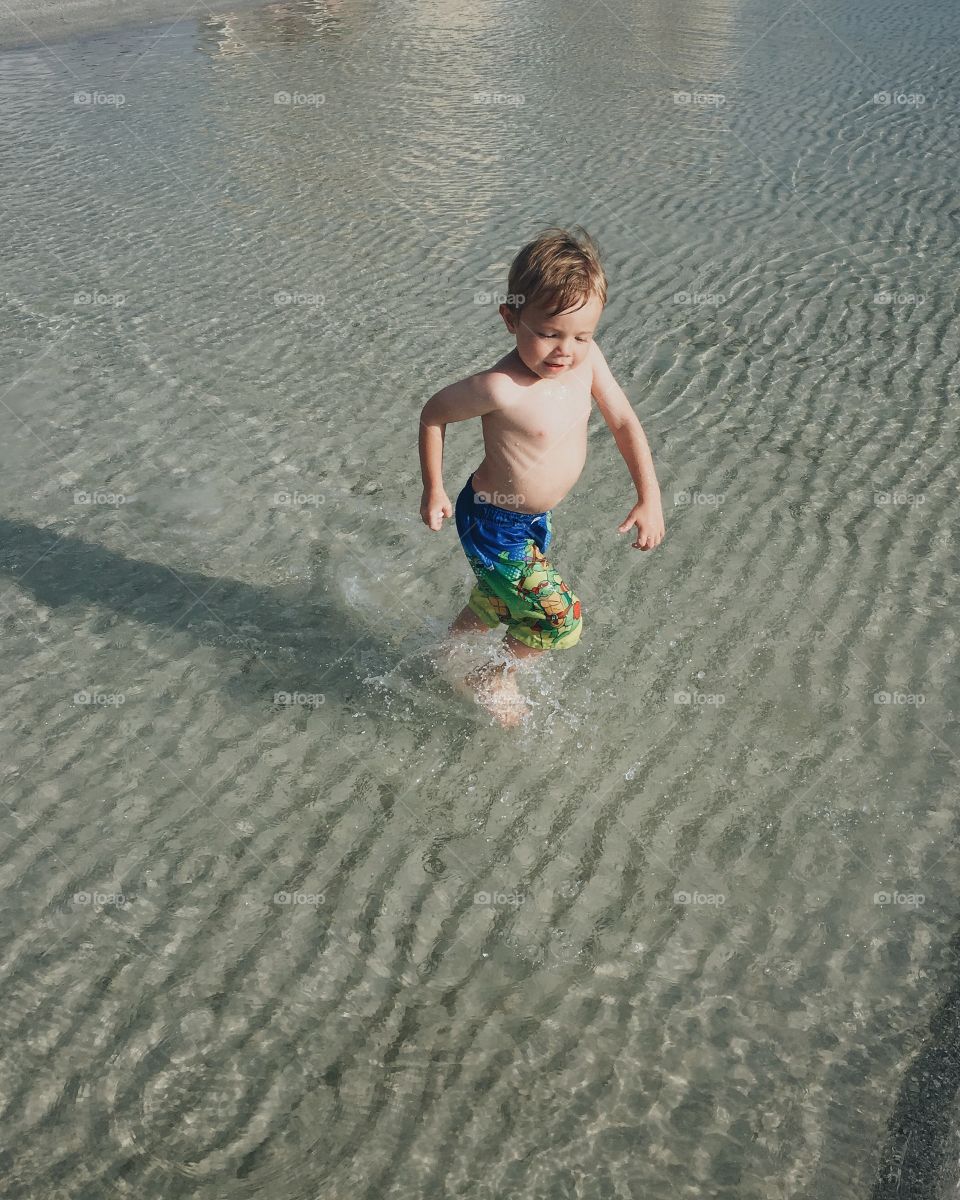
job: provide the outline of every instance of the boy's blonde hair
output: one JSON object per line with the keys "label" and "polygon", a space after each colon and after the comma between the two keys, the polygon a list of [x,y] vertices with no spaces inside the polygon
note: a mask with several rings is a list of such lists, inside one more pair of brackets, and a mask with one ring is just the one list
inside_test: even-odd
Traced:
{"label": "boy's blonde hair", "polygon": [[532,241],[523,246],[511,264],[508,282],[508,305],[518,316],[525,305],[541,301],[550,306],[546,313],[551,316],[588,301],[592,293],[597,295],[602,305],[606,305],[607,283],[597,243],[580,225],[573,227],[580,235],[557,226],[545,229]]}

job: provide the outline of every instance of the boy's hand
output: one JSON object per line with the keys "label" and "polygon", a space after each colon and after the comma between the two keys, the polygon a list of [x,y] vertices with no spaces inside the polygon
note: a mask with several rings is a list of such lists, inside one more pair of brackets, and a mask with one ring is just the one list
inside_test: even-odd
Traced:
{"label": "boy's hand", "polygon": [[432,530],[439,531],[442,526],[443,519],[453,516],[453,510],[451,502],[443,488],[431,492],[423,491],[420,509],[421,520]]}
{"label": "boy's hand", "polygon": [[636,539],[632,544],[635,549],[648,550],[657,547],[665,536],[665,525],[660,500],[658,498],[636,503],[625,520],[618,528],[619,533],[627,532],[634,524],[637,529]]}

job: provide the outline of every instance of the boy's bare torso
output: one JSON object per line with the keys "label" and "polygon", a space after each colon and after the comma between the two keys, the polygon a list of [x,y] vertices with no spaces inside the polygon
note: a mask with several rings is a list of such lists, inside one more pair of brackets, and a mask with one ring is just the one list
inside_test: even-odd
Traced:
{"label": "boy's bare torso", "polygon": [[591,391],[592,373],[588,360],[577,370],[566,370],[555,379],[535,378],[513,351],[480,376],[497,401],[497,407],[481,417],[486,455],[473,477],[474,490],[499,507],[538,514],[554,507],[570,491],[582,472],[587,452],[587,427],[592,405]]}

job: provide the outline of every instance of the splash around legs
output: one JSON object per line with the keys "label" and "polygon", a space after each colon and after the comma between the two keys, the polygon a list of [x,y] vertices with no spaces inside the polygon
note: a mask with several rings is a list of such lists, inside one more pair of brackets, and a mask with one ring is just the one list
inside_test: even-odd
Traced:
{"label": "splash around legs", "polygon": [[[519,661],[540,655],[543,651],[525,645],[508,634],[499,644],[506,653],[506,661],[491,661],[470,672],[464,677],[450,680],[459,692],[474,699],[505,728],[518,727],[530,713],[530,705],[518,689],[515,674]],[[469,607],[465,607],[451,625],[444,648],[445,656],[448,660],[452,649],[451,639],[464,634],[490,632],[490,626],[481,620]]]}

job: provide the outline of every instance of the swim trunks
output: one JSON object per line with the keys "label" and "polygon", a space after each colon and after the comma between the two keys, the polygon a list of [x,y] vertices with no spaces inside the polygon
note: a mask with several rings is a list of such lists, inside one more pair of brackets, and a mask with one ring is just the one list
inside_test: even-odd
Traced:
{"label": "swim trunks", "polygon": [[538,649],[564,649],[574,646],[580,639],[582,623],[580,602],[544,555],[553,535],[550,511],[534,515],[506,509],[481,501],[473,487],[471,474],[456,501],[455,516],[460,541],[477,581],[467,605],[490,629],[502,622],[511,636],[523,644]]}

